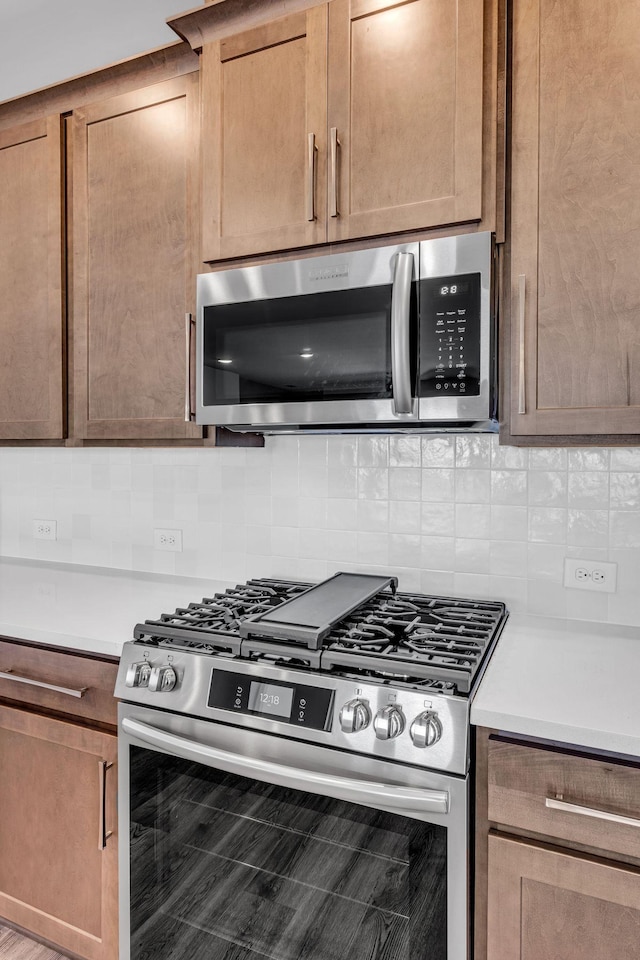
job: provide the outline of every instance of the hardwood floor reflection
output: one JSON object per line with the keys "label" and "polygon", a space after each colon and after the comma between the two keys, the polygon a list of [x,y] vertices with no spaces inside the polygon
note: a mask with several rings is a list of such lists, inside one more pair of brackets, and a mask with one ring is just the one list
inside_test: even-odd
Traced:
{"label": "hardwood floor reflection", "polygon": [[11,929],[0,924],[0,960],[68,960],[65,956],[26,937]]}

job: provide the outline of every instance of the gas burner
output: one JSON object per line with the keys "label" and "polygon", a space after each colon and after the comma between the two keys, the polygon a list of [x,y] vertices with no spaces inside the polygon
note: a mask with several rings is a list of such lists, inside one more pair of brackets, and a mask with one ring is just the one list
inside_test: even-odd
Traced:
{"label": "gas burner", "polygon": [[391,592],[387,589],[380,590],[324,631],[317,646],[305,643],[300,637],[288,636],[286,616],[277,626],[282,632],[269,636],[253,630],[253,624],[266,614],[272,619],[275,608],[304,594],[313,585],[306,583],[265,579],[250,581],[137,626],[133,635],[143,643],[207,653],[214,657],[238,657],[297,669],[328,672],[342,676],[352,676],[424,686],[430,690],[448,694],[468,694],[506,617],[504,604]]}

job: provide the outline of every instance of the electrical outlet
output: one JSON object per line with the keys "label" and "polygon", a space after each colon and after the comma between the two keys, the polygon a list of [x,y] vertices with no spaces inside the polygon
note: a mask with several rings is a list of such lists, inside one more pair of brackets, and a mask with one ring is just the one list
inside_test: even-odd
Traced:
{"label": "electrical outlet", "polygon": [[160,550],[178,552],[182,552],[182,530],[178,529],[154,529],[154,548]]}
{"label": "electrical outlet", "polygon": [[55,520],[34,519],[32,523],[33,538],[37,539],[44,540],[57,540],[57,521]]}
{"label": "electrical outlet", "polygon": [[616,592],[617,568],[617,563],[569,558],[565,558],[564,567],[564,587],[612,593]]}

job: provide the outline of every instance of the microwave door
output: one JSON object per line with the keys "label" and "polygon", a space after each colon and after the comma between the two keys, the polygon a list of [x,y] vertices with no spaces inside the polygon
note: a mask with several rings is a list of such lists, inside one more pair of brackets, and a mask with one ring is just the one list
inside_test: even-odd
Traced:
{"label": "microwave door", "polygon": [[[314,287],[296,291],[294,274],[283,280],[281,264],[261,268],[268,281],[270,268],[279,267],[279,285],[271,289],[264,281],[256,298],[201,306],[199,422],[265,429],[287,426],[346,425],[416,419],[415,385],[417,370],[417,244],[396,248],[384,260],[377,249],[374,270],[352,270],[346,281],[331,277],[327,285],[341,283],[341,289],[316,289],[322,284],[316,277],[332,271],[314,266]],[[372,251],[360,251],[358,258],[372,258]],[[323,264],[336,258],[317,258]],[[290,264],[300,272],[304,264]]]}

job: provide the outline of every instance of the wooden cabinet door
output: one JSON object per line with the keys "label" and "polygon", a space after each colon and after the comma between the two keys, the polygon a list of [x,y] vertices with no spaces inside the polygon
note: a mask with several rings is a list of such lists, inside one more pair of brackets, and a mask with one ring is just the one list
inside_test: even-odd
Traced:
{"label": "wooden cabinet door", "polygon": [[[116,960],[118,953],[116,763],[116,736],[0,705],[0,916],[87,960]],[[103,848],[103,830],[111,833]]]}
{"label": "wooden cabinet door", "polygon": [[329,240],[335,240],[479,220],[482,213],[483,50],[483,0],[410,0],[404,4],[389,0],[334,0],[329,6],[329,59],[328,124],[339,145],[334,144],[337,197],[333,189],[333,162],[330,158],[329,197]]}
{"label": "wooden cabinet door", "polygon": [[64,327],[62,293],[63,249],[62,221],[63,183],[60,116],[54,116],[0,132],[0,440],[61,439],[64,435],[63,360]]}
{"label": "wooden cabinet door", "polygon": [[640,30],[640,6],[632,0],[515,0],[514,9],[512,132],[511,413],[510,432],[517,436],[640,434],[640,189],[640,64],[637,41]]}
{"label": "wooden cabinet door", "polygon": [[325,242],[326,238],[326,36],[327,9],[324,5],[293,14],[226,39],[205,45],[202,53],[203,97],[202,159],[203,165],[203,259],[208,261]]}
{"label": "wooden cabinet door", "polygon": [[637,957],[640,943],[640,871],[631,867],[621,867],[608,862],[579,856],[505,837],[489,836],[489,853],[488,957],[492,960],[614,960]]}
{"label": "wooden cabinet door", "polygon": [[201,429],[185,421],[185,314],[194,310],[197,263],[197,167],[198,77],[194,73],[82,108],[72,117],[73,209],[73,318],[72,436],[81,439],[169,439],[201,436]]}

